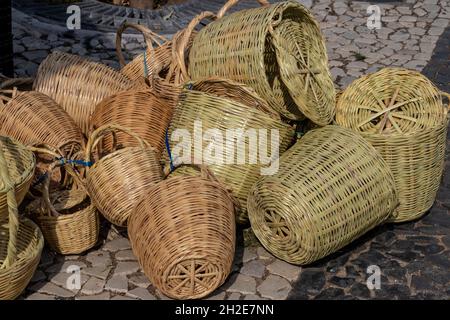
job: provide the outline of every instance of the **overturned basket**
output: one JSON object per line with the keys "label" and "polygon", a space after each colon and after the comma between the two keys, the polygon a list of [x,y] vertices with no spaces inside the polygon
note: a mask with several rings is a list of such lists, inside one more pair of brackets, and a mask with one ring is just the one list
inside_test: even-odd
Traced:
{"label": "overturned basket", "polygon": [[[64,155],[69,157],[73,154],[83,150],[85,146],[85,140],[81,131],[69,114],[52,99],[46,95],[37,91],[21,92],[14,90],[10,90],[11,98],[5,95],[1,96],[6,91],[0,91],[0,107],[1,111],[0,116],[0,135],[9,136],[25,144],[30,144],[43,143],[49,145],[62,151]],[[1,104],[3,99],[9,101],[4,105]]]}
{"label": "overturned basket", "polygon": [[348,129],[336,126],[327,126],[309,132],[280,157],[280,167],[277,174],[260,178],[252,189],[248,199],[248,211],[252,228],[255,234],[264,246],[277,257],[294,264],[308,264],[335,252],[371,229],[387,220],[397,205],[398,200],[393,176],[384,160],[362,137]]}
{"label": "overturned basket", "polygon": [[177,176],[168,178],[148,188],[147,194],[136,207],[136,211],[131,215],[128,230],[133,250],[139,261],[145,273],[150,279],[153,285],[166,295],[176,299],[195,299],[203,297],[211,293],[223,283],[230,273],[234,256],[235,242],[235,226],[233,201],[229,194],[205,167],[201,167],[201,173]]}
{"label": "overturned basket", "polygon": [[[17,164],[14,164],[15,159],[9,159],[4,155],[5,149],[3,143],[0,148],[0,194],[1,208],[8,206],[8,213],[6,217],[0,212],[0,300],[9,300],[17,298],[29,283],[38,265],[44,244],[44,240],[41,232],[35,224],[27,219],[20,218],[18,214],[18,205],[16,198],[15,186],[21,183],[16,173],[12,173],[11,178],[8,170],[15,171]],[[27,167],[20,167],[20,170],[29,171]],[[32,153],[29,151],[29,158],[34,159]]]}
{"label": "overturned basket", "polygon": [[304,114],[317,124],[324,125],[330,123],[334,115],[335,92],[327,64],[327,55],[323,37],[318,24],[309,11],[300,4],[292,2],[281,2],[270,6],[240,11],[213,22],[201,30],[195,38],[189,55],[189,73],[193,79],[215,76],[231,79],[251,86],[273,109],[289,119],[302,119]]}
{"label": "overturned basket", "polygon": [[162,180],[162,170],[159,163],[155,149],[150,146],[136,134],[129,129],[115,125],[105,125],[95,130],[89,138],[86,150],[86,162],[90,162],[93,152],[106,135],[118,132],[124,132],[135,138],[139,142],[139,146],[133,147],[125,147],[107,154],[100,154],[93,165],[87,169],[86,178],[86,187],[93,203],[107,220],[118,226],[126,226],[128,218],[138,201],[154,183]]}
{"label": "overturned basket", "polygon": [[399,195],[400,205],[391,218],[391,222],[400,222],[413,220],[423,215],[433,204],[439,187],[444,165],[447,129],[447,111],[443,105],[441,95],[436,87],[424,76],[417,72],[400,68],[385,68],[376,73],[365,76],[353,82],[340,96],[337,103],[337,109],[336,120],[337,124],[353,129],[370,142],[383,157],[390,167],[394,175]]}
{"label": "overturned basket", "polygon": [[[134,133],[147,142],[158,151],[159,156],[164,149],[164,141],[166,131],[173,113],[173,109],[164,100],[160,99],[149,89],[141,89],[124,91],[116,94],[109,98],[102,101],[96,108],[91,118],[91,131],[107,124],[115,124],[124,127],[132,128]],[[106,136],[102,142],[102,149],[110,152],[113,148],[114,143],[119,147],[137,146],[139,143],[134,137],[122,132],[117,132],[115,142],[110,136]]]}
{"label": "overturned basket", "polygon": [[[265,101],[260,98],[253,90],[235,82],[223,79],[206,79],[201,81],[191,82],[186,84],[168,130],[167,140],[168,156],[165,161],[177,161],[181,158],[183,163],[201,163],[206,164],[219,180],[232,190],[233,194],[241,202],[241,208],[238,212],[237,222],[242,223],[247,222],[246,203],[249,190],[261,174],[270,174],[272,160],[276,160],[290,145],[295,134],[293,128],[282,122],[277,114],[265,111],[270,109]],[[176,143],[186,131],[191,140],[183,138],[182,142]],[[210,138],[204,139],[202,133],[197,137],[200,129]],[[213,135],[217,133],[222,139],[216,140]],[[209,156],[204,154],[203,150],[210,150]],[[265,141],[266,145],[256,145]],[[257,150],[260,151],[259,160]],[[263,157],[267,163],[262,162]],[[263,156],[262,151],[266,152]]]}
{"label": "overturned basket", "polygon": [[67,164],[64,165],[65,171],[72,176],[74,181],[69,191],[64,189],[49,191],[51,171],[56,167],[61,166],[65,163],[59,160],[50,166],[48,173],[44,182],[42,198],[37,200],[39,206],[33,210],[33,218],[41,229],[45,239],[52,249],[61,254],[79,254],[91,248],[97,243],[99,232],[99,217],[96,208],[91,204],[89,199],[86,195],[86,191],[81,180],[76,171]]}
{"label": "overturned basket", "polygon": [[81,129],[83,133],[87,134],[89,129],[89,118],[94,110],[95,106],[103,99],[132,86],[133,82],[124,75],[107,66],[100,63],[88,60],[78,56],[60,52],[53,52],[42,62],[39,68],[33,85],[33,89],[46,94],[55,100],[74,120]]}

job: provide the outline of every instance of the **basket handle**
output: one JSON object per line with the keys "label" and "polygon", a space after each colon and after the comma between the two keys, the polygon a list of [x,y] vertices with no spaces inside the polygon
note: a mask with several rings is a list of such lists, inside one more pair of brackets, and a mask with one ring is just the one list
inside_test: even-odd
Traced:
{"label": "basket handle", "polygon": [[64,166],[67,172],[75,181],[77,186],[80,186],[83,191],[86,192],[85,186],[81,178],[75,170],[69,165],[61,161],[55,161],[48,167],[46,178],[44,182],[42,194],[43,199],[45,204],[50,212],[52,216],[57,217],[60,215],[56,210],[50,200],[49,190],[51,173],[56,167],[60,166]]}
{"label": "basket handle", "polygon": [[[173,41],[172,48],[172,57],[178,61],[175,67],[178,67],[181,73],[182,79],[176,79],[175,83],[178,84],[189,78],[185,61],[185,52],[191,36],[195,28],[203,19],[208,18],[214,20],[218,17],[215,14],[209,11],[205,11],[194,17],[192,21],[188,25],[185,30],[177,35]],[[168,80],[172,77],[174,71],[175,71],[171,65],[171,71],[169,71]]]}
{"label": "basket handle", "polygon": [[[237,4],[240,1],[238,0],[228,0],[223,7],[218,11],[217,16],[218,19],[222,18],[230,8]],[[270,5],[269,1],[265,0],[257,0],[258,3],[262,6],[268,6]]]}
{"label": "basket handle", "polygon": [[[124,57],[121,46],[123,32],[128,28],[132,28],[139,31],[143,34],[147,49],[150,51],[150,55],[154,57],[155,56],[155,52],[153,47],[153,43],[156,43],[160,48],[163,43],[168,41],[166,38],[154,32],[148,28],[142,25],[125,22],[118,28],[116,35],[116,51],[119,61],[121,67],[124,67],[126,65]],[[146,59],[144,55],[144,64],[148,64],[147,63]]]}
{"label": "basket handle", "polygon": [[9,215],[8,216],[9,234],[9,238],[7,250],[7,255],[5,259],[1,265],[0,264],[0,269],[8,268],[15,262],[17,255],[17,236],[19,228],[19,222],[18,207],[15,192],[15,187],[13,182],[11,181],[6,160],[4,154],[3,149],[4,148],[0,147],[0,174],[3,181],[3,189],[2,191],[7,193],[7,203]]}
{"label": "basket handle", "polygon": [[0,90],[7,88],[16,87],[23,85],[32,85],[34,81],[34,78],[5,78],[5,80],[0,83]]}
{"label": "basket handle", "polygon": [[[10,90],[5,89],[1,89],[0,92],[0,101],[3,105],[5,101],[7,103],[15,98],[20,92],[17,88],[18,87],[13,87],[13,89],[8,89]],[[10,95],[11,97],[7,96]]]}
{"label": "basket handle", "polygon": [[156,151],[148,142],[144,140],[138,135],[128,128],[113,124],[107,124],[100,127],[93,131],[89,137],[88,142],[86,146],[85,157],[86,162],[91,162],[91,155],[92,151],[96,148],[99,142],[109,133],[115,133],[116,131],[120,131],[125,133],[131,136],[137,140],[141,148],[144,149],[148,148]]}

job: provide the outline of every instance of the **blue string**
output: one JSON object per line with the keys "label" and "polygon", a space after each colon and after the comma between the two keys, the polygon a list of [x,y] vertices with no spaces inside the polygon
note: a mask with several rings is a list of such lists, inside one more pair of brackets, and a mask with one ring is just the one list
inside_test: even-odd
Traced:
{"label": "blue string", "polygon": [[146,79],[148,76],[148,68],[147,64],[146,51],[144,51],[144,75]]}
{"label": "blue string", "polygon": [[166,130],[165,139],[165,143],[169,158],[170,164],[170,170],[171,172],[175,169],[173,165],[173,161],[171,152],[169,142],[168,131],[168,127]]}
{"label": "blue string", "polygon": [[88,162],[80,160],[72,159],[66,159],[63,157],[58,158],[58,161],[59,159],[62,165],[66,164],[72,164],[84,166],[88,166],[89,167],[93,165],[93,163],[92,162]]}

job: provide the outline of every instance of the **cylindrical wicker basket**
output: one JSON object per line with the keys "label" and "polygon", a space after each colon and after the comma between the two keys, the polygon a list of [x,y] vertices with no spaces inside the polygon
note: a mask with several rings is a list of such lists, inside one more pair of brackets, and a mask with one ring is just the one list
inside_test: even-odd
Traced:
{"label": "cylindrical wicker basket", "polygon": [[437,88],[424,76],[418,72],[401,68],[385,68],[376,73],[365,76],[353,82],[340,96],[337,103],[336,123],[354,130],[360,134],[375,147],[389,165],[394,175],[399,195],[400,205],[389,220],[395,222],[401,222],[413,220],[422,216],[433,204],[439,187],[444,165],[447,131],[447,110],[443,105],[441,96]]}
{"label": "cylindrical wicker basket", "polygon": [[[9,300],[17,298],[29,283],[38,265],[44,244],[44,240],[41,232],[37,226],[28,219],[20,218],[18,214],[18,204],[16,199],[21,197],[14,192],[19,181],[16,170],[29,171],[26,165],[24,167],[22,163],[11,165],[11,161],[5,151],[3,142],[0,149],[0,189],[1,199],[5,199],[7,202],[8,213],[5,220],[2,213],[0,216],[0,300]],[[11,178],[8,170],[12,171]],[[33,159],[31,152],[29,158]]]}
{"label": "cylindrical wicker basket", "polygon": [[323,37],[318,24],[312,15],[304,6],[291,1],[237,12],[219,19],[202,29],[195,38],[189,55],[189,73],[194,80],[207,77],[216,76],[231,79],[251,86],[273,109],[289,119],[301,119],[305,115],[318,124],[323,125],[330,123],[334,114],[335,92],[327,64],[327,56]]}
{"label": "cylindrical wicker basket", "polygon": [[51,172],[54,168],[62,165],[60,160],[53,163],[50,167],[44,183],[42,198],[37,200],[38,206],[33,212],[33,218],[41,229],[45,239],[52,249],[61,254],[79,254],[91,248],[97,243],[99,232],[99,218],[97,210],[90,202],[89,198],[85,196],[86,191],[81,180],[73,168],[66,164],[64,167],[66,172],[72,176],[74,180],[71,190],[62,189],[50,192],[50,180]]}
{"label": "cylindrical wicker basket", "polygon": [[74,121],[65,110],[60,107],[53,99],[42,93],[34,91],[26,92],[19,92],[12,89],[12,98],[8,99],[5,95],[1,98],[10,100],[4,106],[0,106],[1,111],[0,116],[0,135],[9,136],[25,144],[31,144],[44,143],[60,150],[64,155],[69,157],[73,154],[83,150],[85,146],[85,139],[81,131]]}
{"label": "cylindrical wicker basket", "polygon": [[88,60],[78,56],[60,52],[53,52],[42,62],[38,70],[33,86],[34,90],[44,93],[54,99],[74,120],[81,129],[83,133],[87,134],[89,129],[89,119],[94,110],[95,106],[102,100],[120,91],[130,88],[134,83],[124,75],[103,64]]}
{"label": "cylindrical wicker basket", "polygon": [[265,248],[277,257],[294,264],[309,264],[338,250],[376,226],[387,220],[397,205],[398,200],[393,176],[388,166],[374,148],[359,135],[348,129],[336,126],[328,126],[310,131],[285,153],[280,157],[280,167],[277,174],[260,178],[252,189],[248,199],[248,211],[253,231]]}
{"label": "cylindrical wicker basket", "polygon": [[[96,108],[91,118],[91,131],[107,124],[115,124],[124,127],[132,128],[134,132],[158,151],[158,158],[164,149],[165,134],[174,110],[168,103],[157,96],[149,88],[134,90],[124,91],[102,101]],[[116,135],[116,143],[118,147],[124,147],[137,146],[138,142],[131,136],[125,133],[119,132]],[[113,148],[114,141],[108,135],[102,142],[102,148],[110,153]]]}
{"label": "cylindrical wicker basket", "polygon": [[[32,152],[28,150],[21,144],[8,137],[0,136],[0,147],[8,165],[8,169],[10,178],[13,182],[15,187],[16,201],[20,205],[28,191],[33,178],[36,163],[35,158]],[[8,216],[7,196],[7,192],[0,192],[0,220]]]}
{"label": "cylindrical wicker basket", "polygon": [[[267,157],[272,156],[276,159],[280,155],[291,145],[295,134],[294,129],[280,120],[278,115],[268,114],[262,111],[267,108],[267,104],[252,91],[244,86],[229,80],[219,79],[209,79],[201,81],[191,82],[186,84],[168,130],[167,142],[171,156],[165,155],[166,161],[182,157],[184,163],[200,163],[207,164],[210,169],[222,183],[231,189],[234,195],[241,203],[241,210],[237,211],[237,222],[242,223],[247,222],[246,204],[248,193],[251,187],[262,173],[263,169],[269,167],[269,163],[262,163],[260,155],[264,152]],[[204,157],[204,150],[215,149],[219,154],[217,159],[213,154],[210,159]],[[212,135],[207,139],[202,139],[207,132],[219,134],[215,143]],[[185,141],[185,136],[181,140],[178,135],[188,133],[189,141]],[[262,148],[262,140],[267,142],[266,148]],[[276,149],[271,150],[272,140]]]}
{"label": "cylindrical wicker basket", "polygon": [[154,148],[150,146],[136,134],[129,129],[115,125],[105,125],[95,130],[90,137],[86,149],[87,162],[90,162],[93,152],[106,135],[121,131],[133,136],[140,144],[136,147],[126,147],[112,152],[106,155],[101,154],[92,166],[87,169],[86,178],[86,187],[93,203],[106,219],[118,226],[126,226],[128,218],[138,201],[148,190],[154,183],[162,180],[162,170]]}
{"label": "cylindrical wicker basket", "polygon": [[202,168],[202,175],[182,175],[168,178],[148,188],[146,197],[143,197],[130,218],[128,232],[134,253],[137,257],[142,268],[154,286],[167,296],[177,299],[196,299],[201,298],[211,293],[225,281],[231,271],[235,247],[235,227],[233,202],[228,192],[208,173],[206,168]]}

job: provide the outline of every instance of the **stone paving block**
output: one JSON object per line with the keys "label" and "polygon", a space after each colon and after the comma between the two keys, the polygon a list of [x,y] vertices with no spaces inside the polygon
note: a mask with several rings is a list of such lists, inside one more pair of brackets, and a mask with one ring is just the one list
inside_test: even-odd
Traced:
{"label": "stone paving block", "polygon": [[86,264],[84,262],[78,261],[66,261],[64,262],[60,262],[47,267],[45,271],[48,273],[54,273],[67,272],[67,270],[73,266],[78,266],[81,270],[86,267]]}
{"label": "stone paving block", "polygon": [[106,242],[102,249],[106,251],[115,252],[122,250],[130,249],[131,247],[129,240],[125,238],[118,238],[111,241]]}
{"label": "stone paving block", "polygon": [[92,267],[103,267],[110,266],[112,263],[109,253],[103,251],[97,250],[99,251],[94,251],[89,253],[86,257],[86,260],[91,263]]}
{"label": "stone paving block", "polygon": [[82,296],[74,298],[77,300],[110,300],[110,293],[108,292],[103,292],[101,294],[86,296]]}
{"label": "stone paving block", "polygon": [[115,255],[115,259],[118,261],[137,261],[137,259],[134,255],[131,249],[127,250],[125,250],[117,252]]}
{"label": "stone paving block", "polygon": [[32,291],[64,298],[70,298],[75,296],[77,292],[70,291],[66,289],[60,287],[50,282],[38,282],[28,288]]}
{"label": "stone paving block", "polygon": [[239,300],[241,296],[241,294],[236,292],[232,292],[234,293],[229,294],[227,298],[227,300]]}
{"label": "stone paving block", "polygon": [[232,285],[226,289],[229,292],[236,292],[244,294],[251,294],[256,292],[256,280],[252,277],[240,274],[235,274],[229,279],[229,283]]}
{"label": "stone paving block", "polygon": [[156,297],[149,292],[148,290],[143,288],[138,287],[134,289],[129,291],[127,294],[129,297],[142,300],[156,300]]}
{"label": "stone paving block", "polygon": [[[67,289],[68,280],[70,281],[72,280],[71,284],[72,282],[73,284],[73,277],[69,280],[69,276],[70,277],[74,275],[74,273],[61,272],[56,274],[49,275],[48,279],[53,283],[63,288]],[[89,277],[80,273],[80,284],[81,286],[86,283],[89,279]],[[74,289],[70,291],[79,291]]]}
{"label": "stone paving block", "polygon": [[244,264],[240,271],[240,273],[246,275],[257,278],[261,278],[264,276],[265,272],[265,266],[262,260],[254,260]]}
{"label": "stone paving block", "polygon": [[115,275],[109,279],[105,286],[105,289],[114,293],[126,293],[128,290],[128,279],[124,276],[119,275]]}
{"label": "stone paving block", "polygon": [[267,268],[270,273],[278,275],[290,281],[293,281],[297,279],[300,273],[301,269],[301,267],[290,264],[281,260],[277,260],[268,266]]}
{"label": "stone paving block", "polygon": [[244,300],[268,300],[267,298],[263,298],[255,294],[244,295]]}
{"label": "stone paving block", "polygon": [[116,267],[114,271],[114,275],[123,275],[123,276],[132,274],[138,271],[140,268],[139,264],[136,262],[118,262]]}
{"label": "stone paving block", "polygon": [[34,293],[30,295],[25,299],[28,300],[56,300],[56,297],[51,295],[38,293]]}
{"label": "stone paving block", "polygon": [[225,300],[226,293],[222,291],[223,292],[214,293],[206,298],[206,300]]}
{"label": "stone paving block", "polygon": [[275,300],[283,300],[287,298],[289,293],[292,288],[289,282],[285,279],[275,275],[270,275],[264,280],[260,286],[258,286],[258,291],[261,295],[263,297]]}
{"label": "stone paving block", "polygon": [[138,287],[144,288],[148,288],[151,284],[147,277],[143,274],[134,274],[136,275],[131,275],[129,278],[129,282],[134,285]]}
{"label": "stone paving block", "polygon": [[80,292],[84,295],[96,295],[102,293],[104,289],[106,281],[98,278],[92,277],[86,282]]}
{"label": "stone paving block", "polygon": [[109,267],[99,266],[98,267],[94,267],[82,269],[81,272],[83,274],[87,274],[85,275],[91,276],[105,280],[106,280],[109,274],[112,267],[108,266]]}

